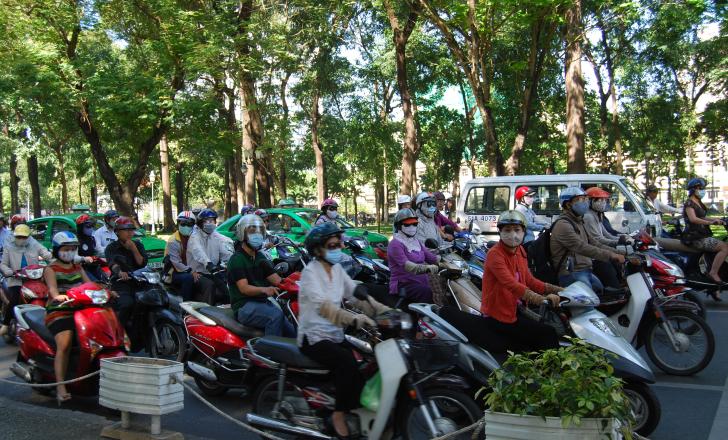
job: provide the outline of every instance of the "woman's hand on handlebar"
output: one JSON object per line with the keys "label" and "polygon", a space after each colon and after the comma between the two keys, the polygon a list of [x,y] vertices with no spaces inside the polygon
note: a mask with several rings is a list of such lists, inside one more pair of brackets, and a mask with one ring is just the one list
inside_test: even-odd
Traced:
{"label": "woman's hand on handlebar", "polygon": [[560,305],[560,298],[558,295],[554,294],[549,294],[545,296],[545,299],[549,301],[551,304],[553,308],[558,308]]}
{"label": "woman's hand on handlebar", "polygon": [[69,300],[68,296],[64,294],[59,294],[52,299],[53,303],[59,304],[65,302]]}

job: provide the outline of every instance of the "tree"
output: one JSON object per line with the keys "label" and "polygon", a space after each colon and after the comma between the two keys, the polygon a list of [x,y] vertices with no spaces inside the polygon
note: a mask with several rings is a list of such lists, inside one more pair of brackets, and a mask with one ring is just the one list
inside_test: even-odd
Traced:
{"label": "tree", "polygon": [[565,21],[565,36],[566,46],[565,69],[566,107],[566,123],[568,160],[567,173],[586,173],[586,162],[584,145],[586,132],[585,125],[584,84],[581,68],[581,42],[583,35],[581,0],[574,0],[572,6],[566,10]]}

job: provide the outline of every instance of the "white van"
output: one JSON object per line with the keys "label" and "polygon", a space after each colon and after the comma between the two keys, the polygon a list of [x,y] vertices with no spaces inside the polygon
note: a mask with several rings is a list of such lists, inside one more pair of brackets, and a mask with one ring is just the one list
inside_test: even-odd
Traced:
{"label": "white van", "polygon": [[650,201],[645,198],[641,190],[629,179],[622,176],[603,174],[567,174],[565,175],[535,175],[488,177],[471,179],[464,185],[457,208],[457,221],[461,226],[467,227],[471,221],[478,225],[482,234],[489,240],[498,235],[497,222],[500,213],[509,209],[515,209],[515,190],[522,186],[527,186],[535,190],[537,194],[532,208],[537,215],[537,221],[549,224],[560,214],[559,193],[568,186],[579,186],[584,189],[597,186],[611,193],[611,210],[605,214],[615,229],[627,233],[648,226],[655,237],[660,235],[661,221]]}

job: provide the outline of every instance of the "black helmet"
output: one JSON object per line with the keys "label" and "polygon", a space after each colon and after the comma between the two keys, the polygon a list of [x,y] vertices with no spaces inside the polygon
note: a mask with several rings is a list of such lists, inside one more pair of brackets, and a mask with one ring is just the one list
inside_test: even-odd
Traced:
{"label": "black helmet", "polygon": [[409,219],[418,219],[417,215],[414,210],[408,208],[399,210],[394,217],[394,226],[395,230],[399,231],[403,222]]}
{"label": "black helmet", "polygon": [[314,250],[321,246],[331,237],[337,235],[341,235],[343,232],[335,222],[326,222],[312,228],[309,232],[304,241],[304,245],[310,255],[314,255]]}

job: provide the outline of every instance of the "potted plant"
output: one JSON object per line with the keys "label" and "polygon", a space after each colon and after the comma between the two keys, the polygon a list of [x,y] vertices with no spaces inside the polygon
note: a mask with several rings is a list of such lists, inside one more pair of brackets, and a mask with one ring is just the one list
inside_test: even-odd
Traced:
{"label": "potted plant", "polygon": [[613,370],[604,351],[589,345],[578,339],[571,339],[571,345],[538,353],[511,355],[500,370],[493,371],[488,382],[490,389],[486,396],[485,429],[486,437],[490,440],[502,438],[515,439],[554,438],[563,439],[603,439],[632,438],[631,430],[632,416],[629,401],[623,393],[621,380],[613,376]]}

